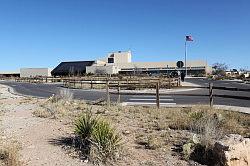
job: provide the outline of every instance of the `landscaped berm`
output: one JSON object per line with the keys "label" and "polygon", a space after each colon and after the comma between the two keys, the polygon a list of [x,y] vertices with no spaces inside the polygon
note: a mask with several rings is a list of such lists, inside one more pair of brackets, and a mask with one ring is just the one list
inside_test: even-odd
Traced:
{"label": "landscaped berm", "polygon": [[10,94],[7,87],[1,85],[1,93],[0,97],[1,111],[1,140],[0,153],[1,165],[63,165],[67,166],[72,165],[140,165],[144,166],[149,165],[179,166],[190,165],[228,165],[232,166],[241,165],[249,165],[250,161],[250,143],[249,139],[250,135],[250,115],[241,113],[223,110],[213,109],[207,106],[201,106],[178,108],[162,108],[158,109],[153,107],[122,107],[118,105],[114,105],[107,107],[104,102],[99,105],[91,105],[82,101],[73,100],[73,96],[69,91],[65,90],[48,99],[39,99],[26,97],[22,97]]}

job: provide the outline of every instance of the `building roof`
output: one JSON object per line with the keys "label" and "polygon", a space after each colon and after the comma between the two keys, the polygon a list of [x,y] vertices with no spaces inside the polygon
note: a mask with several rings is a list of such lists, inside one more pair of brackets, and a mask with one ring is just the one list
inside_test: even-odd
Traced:
{"label": "building roof", "polygon": [[52,70],[51,74],[54,76],[62,76],[77,75],[81,75],[86,73],[86,66],[90,66],[96,61],[73,61],[71,62],[61,62],[56,68]]}

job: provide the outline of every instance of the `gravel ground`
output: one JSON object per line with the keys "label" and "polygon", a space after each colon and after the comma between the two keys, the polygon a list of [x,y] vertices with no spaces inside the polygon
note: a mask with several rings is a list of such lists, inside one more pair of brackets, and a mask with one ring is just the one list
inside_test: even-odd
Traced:
{"label": "gravel ground", "polygon": [[53,144],[49,140],[57,139],[62,136],[67,136],[71,134],[68,126],[63,123],[63,121],[58,121],[51,119],[45,119],[34,117],[32,113],[38,106],[38,99],[22,97],[13,95],[8,92],[8,88],[6,86],[0,85],[0,108],[2,113],[1,118],[1,126],[2,138],[8,141],[12,140],[16,141],[21,145],[20,154],[20,158],[24,165],[40,166],[41,165],[52,165],[50,166],[58,165],[62,166],[79,165],[85,165],[87,164],[76,158],[71,157],[66,151],[59,146]]}

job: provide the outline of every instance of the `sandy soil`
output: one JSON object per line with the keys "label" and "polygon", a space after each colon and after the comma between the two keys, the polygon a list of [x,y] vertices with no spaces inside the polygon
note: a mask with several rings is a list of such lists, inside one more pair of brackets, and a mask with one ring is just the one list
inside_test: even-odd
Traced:
{"label": "sandy soil", "polygon": [[32,113],[38,106],[38,99],[17,96],[9,93],[7,86],[0,85],[0,108],[2,113],[1,118],[1,125],[2,139],[9,140],[17,141],[21,146],[20,153],[20,157],[22,162],[26,165],[38,166],[43,165],[58,165],[62,166],[79,165],[85,165],[87,164],[76,158],[74,158],[68,154],[66,152],[61,146],[56,145],[52,140],[55,140],[63,136],[68,136],[71,134],[69,126],[65,125],[63,121],[50,119],[46,118],[47,119],[38,118],[33,116]]}

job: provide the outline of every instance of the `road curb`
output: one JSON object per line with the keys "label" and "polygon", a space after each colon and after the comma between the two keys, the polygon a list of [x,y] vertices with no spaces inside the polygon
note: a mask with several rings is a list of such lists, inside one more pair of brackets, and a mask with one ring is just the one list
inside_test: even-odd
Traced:
{"label": "road curb", "polygon": [[218,109],[222,109],[230,111],[240,112],[243,113],[250,114],[250,108],[248,107],[244,107],[234,106],[220,105],[214,105],[214,107]]}
{"label": "road curb", "polygon": [[[250,114],[250,108],[246,107],[231,106],[223,105],[214,105],[214,108],[219,109],[225,110],[227,111],[242,112],[240,113]],[[189,105],[173,104],[161,104],[160,107],[171,108],[177,108],[194,107],[198,105]],[[120,103],[121,106],[138,106],[138,105],[127,104],[127,102]],[[142,106],[149,106],[153,107],[155,106],[156,108],[156,104],[154,105],[139,105]],[[203,105],[206,106],[210,106],[208,105]]]}

